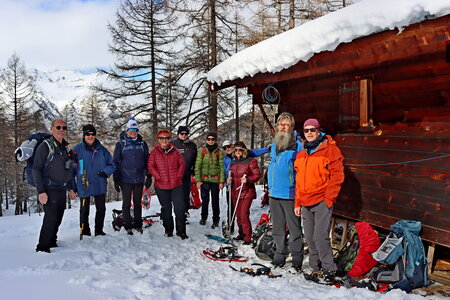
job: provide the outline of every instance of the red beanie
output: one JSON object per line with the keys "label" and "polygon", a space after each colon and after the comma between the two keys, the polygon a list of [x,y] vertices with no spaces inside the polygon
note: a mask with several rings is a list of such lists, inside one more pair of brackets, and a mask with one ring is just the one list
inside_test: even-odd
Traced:
{"label": "red beanie", "polygon": [[315,128],[320,129],[320,125],[318,120],[313,118],[309,118],[311,119],[306,120],[303,126],[304,129],[307,126],[313,126]]}

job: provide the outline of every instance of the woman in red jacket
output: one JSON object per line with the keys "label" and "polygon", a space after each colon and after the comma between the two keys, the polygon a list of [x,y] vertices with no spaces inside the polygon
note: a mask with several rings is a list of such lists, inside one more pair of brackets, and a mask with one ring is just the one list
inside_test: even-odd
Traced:
{"label": "woman in red jacket", "polygon": [[185,204],[183,194],[182,182],[185,166],[183,158],[179,151],[169,142],[171,137],[169,130],[160,130],[157,135],[159,144],[154,147],[150,154],[147,167],[154,179],[155,190],[161,205],[161,213],[164,229],[165,227],[165,236],[169,237],[173,236],[174,224],[172,214],[172,204],[174,208],[176,228],[176,234],[183,240],[188,238],[186,231],[186,227]]}
{"label": "woman in red jacket", "polygon": [[[250,219],[250,209],[252,202],[256,197],[255,184],[261,177],[260,170],[257,161],[252,157],[248,157],[248,151],[243,141],[237,141],[234,146],[234,154],[235,158],[231,162],[230,168],[231,176],[228,180],[228,184],[232,184],[232,197],[235,209],[236,209],[237,222],[239,229],[239,234],[234,240],[243,240],[245,245],[251,244],[251,239],[252,231]],[[242,186],[242,190],[239,196],[239,194],[241,185]]]}

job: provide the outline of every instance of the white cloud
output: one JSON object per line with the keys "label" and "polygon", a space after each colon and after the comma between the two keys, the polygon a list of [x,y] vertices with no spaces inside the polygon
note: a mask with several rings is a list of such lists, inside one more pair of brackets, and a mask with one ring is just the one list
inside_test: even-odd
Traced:
{"label": "white cloud", "polygon": [[120,2],[116,0],[79,1],[73,0],[0,0],[0,67],[6,66],[7,60],[15,51],[22,59],[28,68],[37,68],[42,70],[63,69],[72,69],[85,70],[111,66],[115,58],[107,51],[107,46],[110,39],[110,34],[107,28],[108,21],[113,23],[115,19],[114,15]]}

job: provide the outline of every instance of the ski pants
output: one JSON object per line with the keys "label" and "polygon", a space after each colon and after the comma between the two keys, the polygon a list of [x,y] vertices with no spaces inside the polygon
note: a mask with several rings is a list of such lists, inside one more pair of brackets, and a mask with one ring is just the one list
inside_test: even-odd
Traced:
{"label": "ski pants", "polygon": [[[95,222],[95,233],[102,232],[103,230],[105,215],[106,210],[105,199],[105,194],[99,195],[94,196],[95,205],[96,209]],[[80,207],[80,228],[82,227],[81,225],[84,224],[83,228],[90,232],[89,225],[90,201],[91,197],[87,197],[82,199],[81,198],[82,204]]]}
{"label": "ski pants", "polygon": [[188,211],[190,207],[190,201],[191,183],[191,175],[185,173],[182,179],[183,198],[185,203],[185,212],[189,212]]}
{"label": "ski pants", "polygon": [[210,199],[209,195],[211,191],[212,206],[213,216],[213,223],[218,223],[220,220],[219,194],[219,183],[204,182],[201,186],[201,193],[202,205],[201,218],[207,221],[208,215],[208,208]]}
{"label": "ski pants", "polygon": [[237,204],[238,199],[233,199],[234,207],[237,203],[236,214],[238,227],[239,229],[239,235],[243,237],[245,242],[251,242],[252,238],[252,228],[250,220],[250,209],[253,199],[249,198],[246,198],[241,195],[241,198]]}
{"label": "ski pants", "polygon": [[[123,202],[122,207],[122,211],[124,224],[124,228],[127,229],[138,228],[142,228],[142,208],[141,204],[143,189],[143,183],[137,184],[122,183],[121,185]],[[133,200],[134,210],[133,208],[134,214],[134,219],[132,220],[130,212],[131,206],[131,200]]]}
{"label": "ski pants", "polygon": [[67,192],[66,189],[45,189],[48,196],[48,203],[43,205],[44,209],[44,216],[39,238],[39,246],[42,248],[50,248],[50,246],[56,243],[57,239],[57,233],[60,225],[62,221],[66,205],[66,196]]}
{"label": "ski pants", "polygon": [[319,261],[320,262],[323,270],[326,271],[336,271],[336,265],[334,261],[329,235],[333,208],[326,205],[324,201],[323,201],[316,205],[311,207],[302,207],[302,217],[305,234],[305,238],[309,248],[309,263],[313,270],[317,272],[320,271]]}
{"label": "ski pants", "polygon": [[289,231],[289,249],[293,257],[293,259],[299,257],[303,257],[303,237],[300,217],[297,217],[294,212],[294,201],[287,199],[270,198],[269,203],[272,216],[272,233],[276,246],[276,253],[281,256],[285,256],[288,254],[288,250],[286,246],[286,224]]}
{"label": "ski pants", "polygon": [[172,213],[172,206],[175,213],[175,220],[176,230],[177,234],[182,234],[186,233],[186,227],[185,202],[183,196],[183,186],[181,185],[177,187],[169,190],[161,189],[154,187],[159,200],[161,207],[161,217],[163,224],[166,233],[173,233],[174,227],[174,223]]}

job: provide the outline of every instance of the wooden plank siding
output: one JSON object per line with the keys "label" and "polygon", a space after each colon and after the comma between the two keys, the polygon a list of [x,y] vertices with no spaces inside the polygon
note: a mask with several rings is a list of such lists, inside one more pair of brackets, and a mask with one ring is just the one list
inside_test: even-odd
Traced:
{"label": "wooden plank siding", "polygon": [[[362,220],[386,229],[400,219],[420,220],[423,224],[423,239],[450,247],[450,157],[434,158],[450,154],[450,65],[447,61],[446,47],[450,42],[450,17],[446,16],[409,26],[399,36],[395,30],[359,39],[348,44],[340,45],[335,51],[316,54],[307,63],[303,62],[276,74],[257,74],[252,78],[245,78],[234,83],[240,86],[246,86],[255,103],[262,103],[261,92],[270,82],[280,91],[281,97],[279,111],[287,111],[295,114],[297,130],[306,119],[313,117],[319,120],[326,133],[332,134],[340,147],[345,158],[346,179],[335,208],[335,214],[356,220]],[[343,129],[339,122],[339,90],[343,82],[368,76],[372,83],[372,117],[375,128],[369,132],[350,131],[352,126]],[[386,164],[378,166],[370,166],[370,164]]]}

